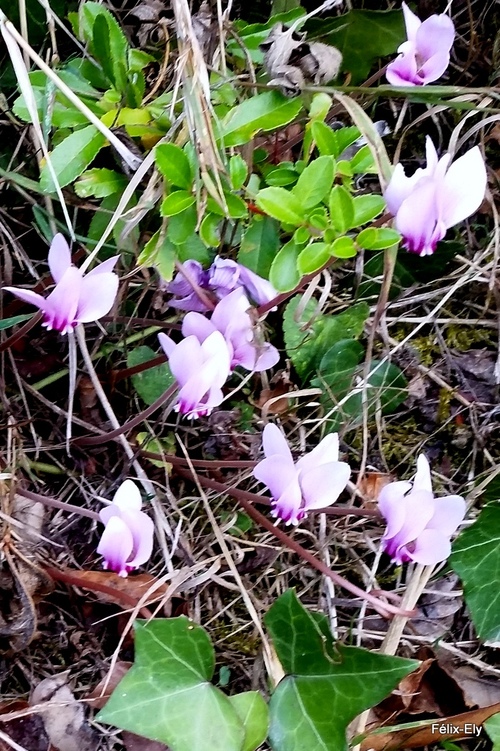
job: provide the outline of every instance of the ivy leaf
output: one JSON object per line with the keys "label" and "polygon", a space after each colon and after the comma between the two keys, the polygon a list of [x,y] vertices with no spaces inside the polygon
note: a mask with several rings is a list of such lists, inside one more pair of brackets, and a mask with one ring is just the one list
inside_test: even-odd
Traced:
{"label": "ivy leaf", "polygon": [[237,711],[228,698],[217,688],[210,683],[215,668],[215,655],[213,647],[205,630],[183,616],[177,618],[135,622],[135,663],[118,685],[107,703],[97,716],[98,720],[166,744],[174,751],[241,751],[245,737],[245,730]]}
{"label": "ivy leaf", "polygon": [[[152,404],[175,382],[167,362],[166,362],[130,376],[135,389],[139,395],[148,406]],[[127,367],[131,368],[149,361],[157,357],[157,353],[145,344],[130,351],[127,357]]]}
{"label": "ivy leaf", "polygon": [[500,571],[500,502],[485,506],[478,519],[473,525],[462,532],[455,542],[450,560],[450,564],[463,583],[465,600],[478,635],[482,640],[495,643],[500,642],[500,589],[498,585],[498,571]]}
{"label": "ivy leaf", "polygon": [[283,318],[283,327],[286,351],[299,375],[303,380],[315,373],[323,357],[330,348],[336,343],[349,338],[357,339],[363,331],[364,325],[369,313],[369,306],[364,302],[353,305],[341,314],[328,316],[322,315],[315,316],[316,304],[314,300],[309,301],[297,319],[296,315],[297,309],[302,297],[298,294],[287,304]]}
{"label": "ivy leaf", "polygon": [[[79,177],[93,160],[106,142],[105,136],[101,134],[94,125],[89,125],[72,133],[57,145],[51,153],[51,161],[60,186],[64,187]],[[47,165],[44,165],[41,171],[40,180],[40,187],[44,193],[53,193],[56,189]]]}
{"label": "ivy leaf", "polygon": [[500,751],[500,713],[496,713],[486,720],[483,724],[485,730],[493,744],[492,751]]}
{"label": "ivy leaf", "polygon": [[355,647],[348,647],[334,641],[325,616],[309,612],[302,606],[293,590],[288,590],[271,607],[264,619],[286,676],[278,685],[270,701],[270,743],[274,751],[343,751],[347,750],[346,727],[358,714],[375,705],[388,695],[401,679],[417,668],[419,662],[380,654]]}
{"label": "ivy leaf", "polygon": [[245,729],[245,736],[242,751],[253,751],[261,745],[265,740],[267,736],[269,725],[269,714],[268,707],[261,694],[257,691],[249,691],[228,697],[241,720]]}

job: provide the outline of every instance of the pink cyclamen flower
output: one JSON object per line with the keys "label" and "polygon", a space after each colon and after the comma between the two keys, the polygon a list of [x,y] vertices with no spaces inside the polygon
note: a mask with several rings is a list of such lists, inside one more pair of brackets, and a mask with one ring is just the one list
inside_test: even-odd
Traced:
{"label": "pink cyclamen flower", "polygon": [[339,449],[338,434],[329,434],[310,452],[301,458],[295,463],[284,435],[275,424],[267,424],[263,432],[263,447],[266,458],[257,464],[253,471],[254,476],[269,488],[273,499],[273,516],[278,517],[288,524],[298,524],[310,510],[322,508],[333,504],[347,484],[351,471],[347,463],[338,461]]}
{"label": "pink cyclamen flower", "polygon": [[399,162],[395,167],[392,177],[384,195],[388,209],[395,216],[395,227],[402,234],[405,248],[422,256],[433,254],[438,242],[443,239],[448,229],[473,214],[480,206],[485,194],[487,179],[485,163],[478,147],[474,147],[450,165],[451,155],[447,152],[439,160],[434,144],[428,136],[426,142],[427,165],[424,169],[420,168],[410,177],[406,175],[403,167]]}
{"label": "pink cyclamen flower", "polygon": [[434,81],[441,77],[448,67],[450,60],[450,52],[455,36],[455,29],[451,18],[445,14],[433,15],[422,22],[403,1],[402,6],[406,26],[407,40],[398,49],[399,57],[389,64],[386,71],[386,76],[390,84],[397,86],[425,85]]}
{"label": "pink cyclamen flower", "polygon": [[188,260],[182,264],[186,274],[178,273],[172,281],[166,285],[167,291],[180,299],[170,301],[172,306],[182,310],[201,312],[208,312],[209,309],[202,299],[197,295],[187,277],[191,278],[198,287],[214,294],[216,298],[222,299],[239,287],[258,305],[264,304],[274,299],[278,293],[270,283],[244,266],[230,259],[223,259],[217,256],[208,270],[204,270],[200,262],[193,260]]}
{"label": "pink cyclamen flower", "polygon": [[413,483],[402,481],[390,483],[382,489],[378,499],[379,509],[388,524],[382,540],[383,549],[396,564],[412,561],[425,565],[434,565],[448,558],[451,551],[450,537],[456,530],[464,517],[466,509],[465,499],[455,494],[436,499],[433,494],[429,462],[423,453],[417,458],[417,470]]}
{"label": "pink cyclamen flower", "polygon": [[208,415],[214,407],[220,405],[223,399],[222,387],[230,375],[230,352],[222,334],[218,331],[213,331],[202,343],[195,335],[190,335],[177,344],[169,337],[161,332],[158,336],[160,344],[169,361],[170,369],[180,388],[176,410],[190,418],[195,418]]}
{"label": "pink cyclamen flower", "polygon": [[71,263],[71,255],[67,242],[61,234],[56,234],[49,249],[48,260],[50,270],[56,285],[52,292],[46,298],[32,291],[14,287],[4,287],[22,300],[39,308],[43,314],[43,325],[49,330],[53,329],[63,334],[72,331],[78,323],[86,323],[95,321],[107,314],[113,305],[118,289],[118,278],[113,269],[118,260],[118,256],[105,261],[85,275]]}
{"label": "pink cyclamen flower", "polygon": [[142,502],[139,490],[132,480],[125,480],[118,489],[111,504],[100,511],[99,516],[105,527],[97,551],[104,559],[103,567],[115,572],[124,578],[132,570],[145,563],[151,556],[153,545],[154,523],[141,509]]}
{"label": "pink cyclamen flower", "polygon": [[258,339],[259,333],[250,314],[251,306],[241,287],[236,289],[221,300],[216,306],[210,319],[197,312],[187,313],[182,324],[182,332],[184,336],[195,336],[200,342],[204,342],[213,332],[218,331],[223,335],[229,350],[231,359],[230,364],[231,369],[240,366],[250,371],[263,371],[275,365],[279,359],[279,352],[274,346]]}

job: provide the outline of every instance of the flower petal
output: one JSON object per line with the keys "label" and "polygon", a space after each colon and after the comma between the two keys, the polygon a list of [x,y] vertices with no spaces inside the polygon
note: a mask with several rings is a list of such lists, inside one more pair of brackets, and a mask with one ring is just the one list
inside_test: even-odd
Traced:
{"label": "flower petal", "polygon": [[158,339],[160,344],[167,358],[169,358],[177,345],[170,337],[163,333],[158,333]]}
{"label": "flower petal", "polygon": [[217,256],[209,269],[208,282],[209,287],[216,293],[218,297],[223,298],[235,289],[238,283],[240,273],[238,265],[235,261],[228,259],[223,259]]}
{"label": "flower petal", "polygon": [[405,516],[403,525],[394,536],[394,541],[399,549],[411,542],[415,541],[423,531],[434,514],[435,508],[435,500],[431,492],[423,491],[412,491],[403,498]]}
{"label": "flower petal", "polygon": [[[203,369],[204,359],[200,344],[196,337],[189,336],[176,345],[169,353],[165,350],[169,359],[169,366],[172,373],[179,385],[184,385],[191,377],[193,373],[198,373]],[[159,334],[160,343],[164,346],[168,337]]]}
{"label": "flower petal", "polygon": [[256,359],[253,368],[257,373],[274,367],[280,359],[280,353],[274,346],[269,343],[265,343],[261,345],[255,344],[253,345],[256,357]]}
{"label": "flower petal", "polygon": [[55,283],[59,283],[67,269],[71,266],[71,255],[69,247],[63,235],[59,233],[54,236],[54,237],[51,243],[48,254],[48,262],[50,271]]}
{"label": "flower petal", "polygon": [[96,266],[90,271],[86,274],[86,278],[103,273],[107,273],[112,272],[121,256],[117,255],[104,261]]}
{"label": "flower petal", "polygon": [[105,560],[105,568],[109,569],[116,572],[121,576],[127,576],[127,561],[131,554],[133,549],[133,538],[131,532],[123,520],[118,516],[112,516],[107,523],[97,549],[97,553],[103,556]]}
{"label": "flower petal", "polygon": [[135,511],[139,511],[142,507],[142,498],[138,487],[131,479],[127,479],[120,485],[113,498],[112,503],[122,510]]}
{"label": "flower petal", "polygon": [[80,298],[76,315],[76,320],[81,323],[94,322],[109,312],[114,304],[118,289],[119,280],[116,274],[108,272],[89,274],[83,277],[81,287]]}
{"label": "flower petal", "polygon": [[403,481],[390,483],[382,489],[379,495],[378,502],[379,511],[386,521],[386,530],[383,536],[385,540],[393,539],[402,528],[405,522],[406,516],[405,494],[411,489],[411,484]]}
{"label": "flower petal", "polygon": [[61,333],[65,333],[73,328],[76,322],[76,314],[80,297],[82,282],[82,274],[75,266],[69,266],[54,289],[45,301],[45,314],[44,322],[49,330],[54,329]]}
{"label": "flower petal", "polygon": [[270,423],[265,426],[262,435],[262,441],[264,453],[267,458],[277,455],[287,459],[290,464],[294,465],[293,458],[287,441],[281,430],[274,423]]}
{"label": "flower petal", "polygon": [[416,14],[411,11],[407,4],[403,1],[402,6],[407,36],[408,40],[413,41],[416,37],[417,33],[422,24],[422,23]]}
{"label": "flower petal", "polygon": [[308,471],[322,464],[334,462],[338,461],[339,449],[339,442],[338,433],[331,433],[324,437],[317,446],[298,460],[297,465],[297,469],[303,472]]}
{"label": "flower petal", "polygon": [[37,307],[43,311],[45,309],[46,299],[41,295],[30,290],[25,290],[21,288],[11,287],[3,287],[3,289],[10,292],[23,301],[33,305]]}
{"label": "flower petal", "polygon": [[450,536],[454,533],[465,516],[466,508],[466,502],[461,496],[455,495],[451,495],[436,499],[434,515],[427,525],[427,529],[437,529],[444,535]]}
{"label": "flower petal", "polygon": [[398,230],[403,235],[406,246],[409,251],[425,255],[432,253],[439,239],[445,236],[446,231],[440,215],[440,198],[437,194],[440,188],[432,178],[426,177],[421,179],[412,193],[403,202],[397,213],[395,223]]}
{"label": "flower petal", "polygon": [[335,461],[330,463],[322,464],[299,474],[299,482],[301,487],[304,500],[304,509],[308,510],[326,507],[334,503],[345,488],[349,479],[351,473],[351,469],[347,463]]}
{"label": "flower petal", "polygon": [[417,491],[424,490],[432,493],[432,482],[429,462],[427,458],[424,454],[420,454],[417,459],[417,470],[413,482],[413,491]]}
{"label": "flower petal", "polygon": [[[449,55],[455,36],[455,28],[453,22],[449,16],[445,14],[434,14],[421,23],[416,31],[415,40],[419,57],[425,61],[429,60],[433,57],[438,55],[447,57],[449,63]],[[447,66],[447,64],[440,74],[430,80],[435,80],[442,75]]]}
{"label": "flower petal", "polygon": [[245,331],[250,328],[252,324],[248,311],[252,307],[246,297],[243,289],[239,287],[223,298],[216,306],[211,317],[211,322],[220,332],[224,334],[228,331],[229,327],[240,330]]}
{"label": "flower petal", "polygon": [[240,273],[239,280],[251,299],[258,305],[262,305],[271,301],[279,294],[269,281],[261,277],[240,263],[238,265]]}
{"label": "flower petal", "polygon": [[418,75],[418,68],[414,50],[400,55],[387,66],[386,73],[386,77],[390,84],[394,86],[405,86],[420,85],[421,81]]}
{"label": "flower petal", "polygon": [[413,546],[409,546],[406,550],[408,557],[412,560],[423,565],[434,565],[447,559],[451,552],[451,544],[449,538],[441,532],[435,529],[425,529],[418,537]]}
{"label": "flower petal", "polygon": [[197,312],[188,312],[184,318],[182,325],[182,333],[184,337],[195,336],[201,344],[209,336],[217,330],[216,326],[205,316]]}
{"label": "flower petal", "polygon": [[302,494],[296,470],[292,462],[282,455],[275,454],[263,460],[256,465],[253,471],[254,477],[268,487],[274,502],[274,514],[286,522],[297,523],[297,516],[302,506]]}
{"label": "flower petal", "polygon": [[398,163],[395,167],[390,181],[384,194],[388,209],[395,217],[403,202],[409,197],[423,175],[423,170],[419,169],[410,177],[406,176],[402,163]]}
{"label": "flower petal", "polygon": [[445,226],[449,228],[467,218],[472,214],[476,212],[484,198],[487,182],[487,176],[485,164],[478,146],[476,146],[451,164],[444,178],[443,193],[443,219]]}
{"label": "flower petal", "polygon": [[132,534],[133,542],[133,549],[127,560],[127,568],[135,568],[143,564],[149,560],[153,549],[154,523],[143,511],[127,511],[122,517]]}

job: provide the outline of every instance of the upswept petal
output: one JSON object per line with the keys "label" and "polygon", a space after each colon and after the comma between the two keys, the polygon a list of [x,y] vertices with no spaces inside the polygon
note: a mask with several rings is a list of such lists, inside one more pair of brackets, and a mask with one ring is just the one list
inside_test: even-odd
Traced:
{"label": "upswept petal", "polygon": [[116,274],[108,272],[96,273],[92,272],[82,278],[80,296],[75,316],[75,320],[81,323],[92,322],[97,320],[108,313],[111,309],[115,301],[118,290],[119,280]]}
{"label": "upswept petal", "polygon": [[[449,63],[449,55],[455,36],[455,28],[453,22],[450,17],[445,14],[434,14],[423,21],[417,30],[415,37],[416,46],[420,57],[426,61],[436,55],[446,55]],[[446,65],[442,73],[446,69]],[[441,73],[436,78],[440,77]]]}
{"label": "upswept petal", "polygon": [[167,358],[169,358],[177,345],[169,336],[163,333],[158,333],[158,339],[160,344]]}
{"label": "upswept petal", "polygon": [[[212,358],[204,361],[200,370],[191,373],[190,376],[179,391],[178,397],[179,411],[183,414],[195,416],[199,411],[207,414],[214,406],[218,406],[223,399],[218,400],[216,396],[223,393],[219,390],[221,385],[225,382],[225,377],[216,358]],[[217,389],[216,393],[212,389]]]}
{"label": "upswept petal", "polygon": [[41,295],[30,290],[27,290],[20,288],[5,286],[3,289],[10,292],[20,299],[39,308],[40,310],[44,311],[46,304],[46,299]]}
{"label": "upswept petal", "polygon": [[336,502],[339,496],[345,488],[350,476],[351,472],[349,465],[344,462],[333,461],[332,462],[320,465],[299,473],[299,481],[304,501],[304,509],[309,510],[321,508],[328,506]]}
{"label": "upswept petal", "polygon": [[112,516],[107,523],[97,549],[97,553],[103,556],[105,560],[105,567],[116,572],[121,576],[127,576],[127,561],[131,554],[133,549],[133,538],[131,532],[123,520],[118,516]]}
{"label": "upswept petal", "polygon": [[[193,336],[189,336],[184,339],[172,349],[168,356],[170,369],[178,384],[182,386],[195,374],[202,372],[204,364],[204,359],[200,344],[197,338]],[[164,335],[159,335],[161,345],[165,342]]]}
{"label": "upswept petal", "polygon": [[293,467],[293,458],[287,441],[281,430],[274,423],[268,423],[265,427],[262,434],[263,450],[266,457],[272,457],[276,455],[284,457]]}
{"label": "upswept petal", "polygon": [[251,327],[251,320],[248,311],[251,307],[242,287],[238,287],[220,301],[216,306],[211,316],[211,320],[214,325],[220,332],[225,333],[231,328],[245,330]]}
{"label": "upswept petal", "polygon": [[130,479],[126,479],[117,490],[113,498],[112,503],[122,510],[135,511],[140,511],[142,504],[142,499],[138,486]]}
{"label": "upswept petal", "polygon": [[217,366],[218,371],[218,375],[214,385],[222,386],[228,378],[230,371],[230,353],[226,342],[223,336],[219,331],[214,331],[201,345],[202,354],[205,360],[214,360]]}
{"label": "upswept petal", "polygon": [[423,565],[434,565],[448,558],[451,552],[451,544],[449,538],[439,531],[435,529],[425,529],[419,536],[413,545],[406,549],[407,554],[410,559]]}
{"label": "upswept petal", "polygon": [[438,211],[438,203],[436,192],[438,187],[432,179],[427,177],[421,179],[411,195],[401,205],[396,215],[395,224],[397,229],[403,235],[408,250],[423,254],[433,252],[438,239],[444,237],[446,231],[442,224]]}
{"label": "upswept petal", "polygon": [[409,197],[417,185],[424,172],[420,167],[411,177],[407,177],[401,163],[398,163],[395,167],[390,181],[384,194],[388,209],[395,217],[404,200]]}
{"label": "upswept petal", "polygon": [[412,488],[411,483],[402,481],[398,481],[389,484],[383,488],[379,495],[378,502],[379,511],[385,519],[387,524],[383,539],[393,539],[402,528],[405,522],[406,516],[405,494]]}
{"label": "upswept petal", "polygon": [[442,210],[444,223],[447,229],[467,218],[477,211],[484,198],[487,184],[487,175],[484,160],[477,145],[452,163],[444,177]]}
{"label": "upswept petal", "polygon": [[209,270],[209,279],[208,283],[210,288],[216,292],[219,297],[223,297],[235,289],[238,282],[240,272],[237,263],[229,259],[223,259],[217,256],[214,261]]}
{"label": "upswept petal", "polygon": [[280,355],[278,350],[274,346],[269,343],[262,344],[258,344],[254,345],[254,351],[256,355],[256,359],[253,368],[257,372],[259,372],[270,369],[276,365],[280,359]]}
{"label": "upswept petal", "polygon": [[49,330],[54,329],[62,333],[66,333],[71,330],[76,322],[76,314],[80,297],[82,282],[82,274],[76,267],[70,266],[64,273],[62,277],[54,289],[45,301],[45,311],[46,315],[44,323]]}
{"label": "upswept petal", "polygon": [[435,500],[431,492],[425,491],[413,491],[404,497],[403,501],[405,509],[405,518],[402,526],[394,537],[394,539],[399,549],[407,544],[416,540],[423,531],[434,514],[435,506]]}
{"label": "upswept petal", "polygon": [[192,293],[193,291],[193,287],[189,280],[185,277],[187,276],[199,286],[203,288],[204,276],[205,273],[201,263],[193,259],[189,259],[182,264],[182,267],[185,272],[186,276],[180,271],[176,275],[172,281],[168,283],[168,291],[174,295],[183,297]]}
{"label": "upswept petal", "polygon": [[421,81],[418,75],[418,70],[415,53],[409,52],[405,54],[401,54],[387,66],[386,73],[386,77],[390,84],[394,86],[405,86],[420,85]]}
{"label": "upswept petal", "polygon": [[150,558],[153,549],[154,523],[143,511],[125,511],[122,517],[128,528],[131,531],[133,540],[133,548],[127,560],[127,568],[135,568],[143,564]]}
{"label": "upswept petal", "polygon": [[182,333],[184,337],[195,336],[201,344],[206,339],[217,330],[217,329],[207,317],[197,312],[188,312],[184,318],[182,325]]}
{"label": "upswept petal", "polygon": [[455,495],[451,495],[436,499],[434,515],[428,523],[426,528],[437,529],[443,534],[449,536],[454,533],[465,516],[466,508],[466,502],[461,496]]}
{"label": "upswept petal", "polygon": [[90,271],[86,275],[86,277],[91,277],[103,273],[109,273],[113,271],[120,257],[118,255],[104,261],[96,266]]}
{"label": "upswept petal", "polygon": [[261,277],[240,263],[238,264],[240,272],[239,279],[251,299],[258,305],[262,305],[268,303],[276,297],[278,293],[269,281]]}
{"label": "upswept petal", "polygon": [[429,462],[425,454],[420,454],[417,458],[417,470],[413,482],[413,491],[425,490],[432,493],[432,482]]}
{"label": "upswept petal", "polygon": [[417,33],[422,24],[422,23],[416,14],[411,11],[407,4],[403,1],[402,6],[407,36],[408,40],[413,41],[416,37]]}
{"label": "upswept petal", "polygon": [[421,80],[422,85],[425,85],[439,79],[444,73],[448,67],[450,60],[449,54],[442,52],[438,52],[423,63],[419,69],[418,74]]}
{"label": "upswept petal", "polygon": [[50,271],[55,283],[58,283],[62,278],[65,272],[71,265],[71,255],[69,247],[64,237],[61,233],[57,233],[54,237],[51,243],[48,254],[48,263]]}
{"label": "upswept petal", "polygon": [[302,498],[298,477],[293,462],[283,455],[275,454],[266,458],[260,462],[254,467],[253,474],[255,478],[267,486],[270,491],[272,497],[276,502],[290,492],[290,497],[292,498],[291,505],[298,508],[301,504]]}
{"label": "upswept petal", "polygon": [[435,173],[439,160],[438,154],[435,146],[431,138],[427,134],[425,143],[426,159],[426,165],[425,169],[421,171],[421,176],[431,176]]}
{"label": "upswept petal", "polygon": [[298,470],[305,472],[318,466],[324,464],[338,461],[339,451],[339,442],[338,433],[330,433],[322,439],[317,446],[298,460],[297,465]]}
{"label": "upswept petal", "polygon": [[292,524],[297,525],[302,518],[304,517],[305,513],[302,506],[302,497],[300,488],[295,481],[288,486],[280,497],[276,501],[273,505],[272,515],[281,519],[287,524]]}

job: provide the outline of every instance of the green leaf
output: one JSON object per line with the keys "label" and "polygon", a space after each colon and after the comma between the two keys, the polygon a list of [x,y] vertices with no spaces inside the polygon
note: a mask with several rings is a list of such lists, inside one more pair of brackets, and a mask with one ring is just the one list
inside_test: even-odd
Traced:
{"label": "green leaf", "polygon": [[228,697],[230,701],[237,713],[242,723],[245,730],[245,737],[241,751],[255,751],[265,740],[267,736],[269,725],[269,712],[268,707],[261,694],[257,691],[249,691]]}
{"label": "green leaf", "polygon": [[185,210],[170,217],[168,223],[167,236],[170,241],[176,245],[180,245],[187,241],[190,236],[195,233],[197,221],[197,211],[195,205],[191,205]]}
{"label": "green leaf", "polygon": [[300,176],[297,183],[292,190],[292,194],[296,196],[304,209],[309,210],[320,204],[330,190],[334,179],[335,171],[335,162],[332,156],[320,156],[312,161],[303,171]]}
{"label": "green leaf", "polygon": [[330,246],[323,242],[313,242],[304,248],[300,253],[297,260],[297,268],[302,275],[313,273],[323,267],[329,260],[331,256],[330,250]]}
{"label": "green leaf", "polygon": [[271,265],[277,253],[279,246],[279,226],[277,221],[267,216],[261,216],[255,215],[243,235],[238,255],[238,261],[260,276],[267,279],[269,276]]}
{"label": "green leaf", "polygon": [[315,121],[311,123],[311,134],[321,155],[331,155],[336,157],[340,154],[337,141],[336,135],[330,126],[320,121]]}
{"label": "green leaf", "polygon": [[191,166],[185,152],[178,146],[172,143],[163,143],[155,147],[155,163],[162,175],[174,186],[188,190],[192,188],[193,176]]}
{"label": "green leaf", "polygon": [[346,259],[356,256],[357,252],[356,246],[352,238],[345,236],[334,239],[336,240],[329,246],[330,250],[330,255],[334,257]]}
{"label": "green leaf", "polygon": [[221,240],[219,226],[221,222],[221,217],[218,215],[208,213],[204,217],[201,223],[199,231],[199,235],[204,244],[208,247],[219,247]]}
{"label": "green leaf", "polygon": [[363,354],[363,347],[359,342],[351,339],[345,339],[334,344],[325,354],[321,360],[319,367],[319,376],[311,381],[311,386],[323,389],[328,388],[328,392],[340,400],[347,394],[352,385],[352,381]]}
{"label": "green leaf", "polygon": [[361,231],[357,236],[356,241],[359,246],[367,250],[383,250],[400,243],[401,239],[401,235],[395,230],[388,228],[376,228],[370,227]]}
{"label": "green leaf", "polygon": [[483,724],[485,730],[491,740],[493,744],[492,751],[500,751],[500,713],[496,713],[486,720]]}
{"label": "green leaf", "polygon": [[247,143],[260,131],[267,131],[283,127],[295,119],[302,107],[302,102],[300,98],[289,99],[277,91],[270,91],[250,98],[233,108],[224,119],[221,128],[221,134],[225,147],[241,145]]}
{"label": "green leaf", "polygon": [[76,182],[74,188],[78,196],[82,198],[92,197],[101,198],[117,193],[122,193],[128,184],[128,179],[123,175],[113,170],[105,168],[94,168],[84,172]]}
{"label": "green leaf", "polygon": [[263,211],[270,216],[284,223],[298,226],[303,223],[305,219],[305,210],[300,199],[293,194],[283,188],[277,187],[269,187],[259,191],[256,197],[256,205]]}
{"label": "green leaf", "polygon": [[309,111],[309,118],[313,121],[317,120],[320,121],[324,121],[333,104],[332,96],[322,92],[314,94]]}
{"label": "green leaf", "polygon": [[208,196],[207,203],[207,210],[211,211],[213,214],[217,214],[231,218],[239,219],[247,216],[248,212],[247,206],[244,200],[238,195],[224,191],[224,196],[227,208],[227,213],[212,196]]}
{"label": "green leaf", "polygon": [[361,147],[355,154],[349,162],[352,174],[378,173],[370,146],[366,144]]}
{"label": "green leaf", "polygon": [[[79,177],[94,159],[106,142],[105,138],[94,125],[89,125],[74,132],[58,144],[51,153],[51,161],[60,187],[64,187]],[[41,170],[40,181],[41,190],[45,193],[53,193],[56,189],[46,164]]]}
{"label": "green leaf", "polygon": [[4,319],[0,319],[0,331],[7,329],[20,323],[22,323],[32,318],[32,314],[23,314]]}
{"label": "green leaf", "polygon": [[248,174],[248,167],[246,161],[238,154],[236,154],[229,159],[229,172],[231,187],[235,190],[240,190],[244,184]]}
{"label": "green leaf", "polygon": [[173,216],[184,211],[195,203],[195,196],[183,190],[179,190],[169,194],[162,203],[160,211],[162,216]]}
{"label": "green leaf", "polygon": [[365,322],[369,314],[369,306],[365,303],[357,303],[342,313],[330,316],[322,315],[315,315],[316,309],[316,301],[310,300],[297,318],[297,309],[302,299],[302,295],[296,295],[286,306],[283,318],[283,327],[286,351],[299,375],[303,381],[317,370],[323,356],[335,343],[348,338],[357,339],[363,331]]}
{"label": "green leaf", "polygon": [[386,206],[386,202],[382,196],[374,194],[368,194],[354,197],[354,217],[352,227],[358,227],[372,220],[383,212]]}
{"label": "green leaf", "polygon": [[419,662],[380,654],[355,647],[345,646],[334,640],[329,630],[326,617],[321,614],[308,612],[298,600],[293,590],[288,590],[273,604],[264,619],[286,676],[278,685],[270,701],[271,723],[269,737],[273,751],[347,751],[346,729],[350,722],[364,710],[376,705],[392,691],[401,679],[418,667]]}
{"label": "green leaf", "polygon": [[[168,363],[163,363],[131,376],[132,384],[139,395],[147,405],[153,404],[175,381],[170,371]],[[149,361],[157,357],[157,353],[145,344],[130,351],[127,357],[127,367],[131,368]]]}
{"label": "green leaf", "polygon": [[296,184],[298,178],[298,174],[295,170],[289,167],[281,167],[272,170],[266,174],[265,179],[267,185],[274,186],[284,186]]}
{"label": "green leaf", "polygon": [[477,521],[459,535],[453,546],[450,564],[462,581],[465,600],[478,636],[484,641],[496,643],[500,641],[500,588],[498,584],[498,573],[500,569],[500,503],[492,503],[482,510]]}
{"label": "green leaf", "polygon": [[354,201],[349,191],[344,187],[340,185],[336,185],[332,190],[330,194],[329,201],[330,218],[333,226],[339,233],[344,234],[347,230],[353,226],[354,216]]}
{"label": "green leaf", "polygon": [[298,246],[292,241],[290,241],[280,249],[271,265],[269,279],[271,283],[278,292],[286,292],[295,288],[300,281],[301,276],[297,268],[297,263],[299,252]]}
{"label": "green leaf", "polygon": [[324,41],[337,47],[343,54],[342,70],[351,72],[353,86],[365,80],[369,74],[373,64],[378,58],[383,57],[396,53],[398,47],[406,38],[403,16],[400,10],[388,11],[352,10],[347,13],[330,20],[326,23],[322,21],[311,24],[312,29],[319,28]]}
{"label": "green leaf", "polygon": [[206,631],[182,615],[177,618],[135,622],[135,663],[118,685],[108,702],[98,715],[98,720],[166,744],[174,751],[240,751],[244,742],[245,732],[237,712],[228,698],[209,682],[214,673],[215,657],[213,647]]}

